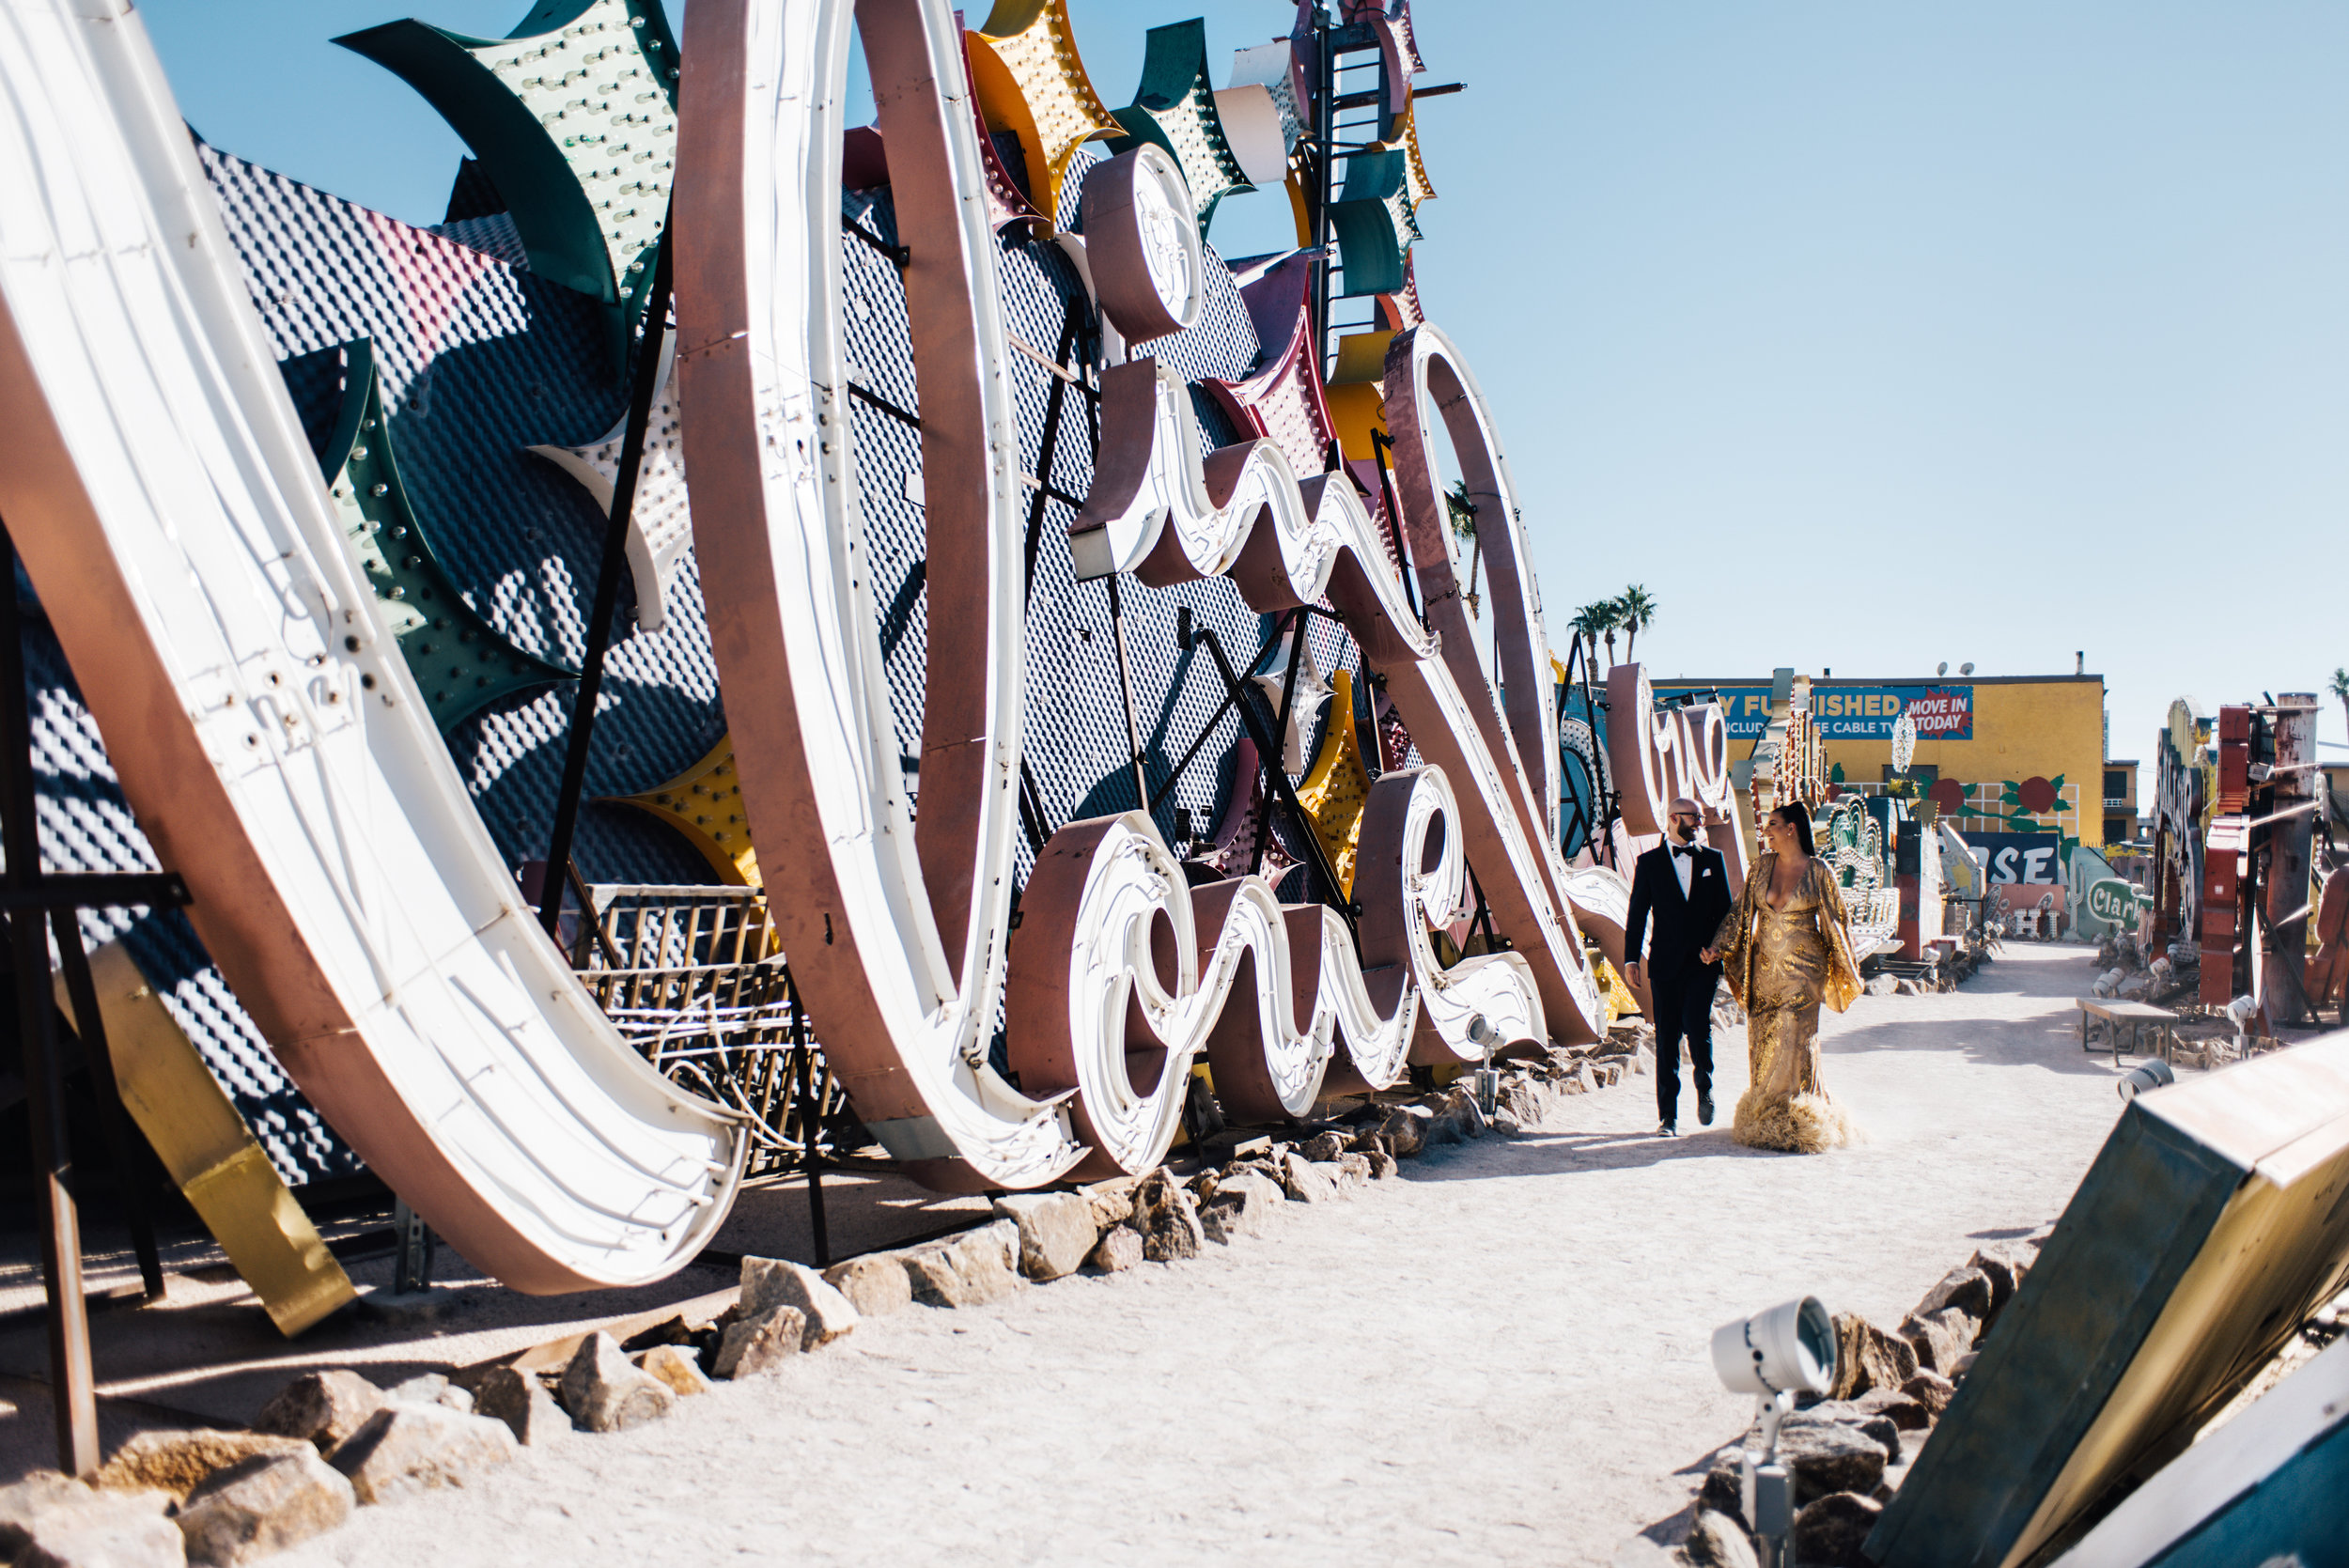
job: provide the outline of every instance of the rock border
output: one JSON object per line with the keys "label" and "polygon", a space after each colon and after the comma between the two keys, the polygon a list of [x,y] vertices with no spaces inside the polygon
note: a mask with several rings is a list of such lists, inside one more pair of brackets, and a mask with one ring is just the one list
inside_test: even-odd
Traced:
{"label": "rock border", "polygon": [[[1807,1397],[1781,1425],[1778,1455],[1793,1474],[1796,1511],[1790,1540],[1794,1560],[1810,1568],[1874,1568],[1863,1544],[1975,1360],[1976,1350],[2035,1263],[2043,1236],[1983,1247],[1930,1288],[1894,1331],[1852,1312],[1832,1314],[1840,1350],[1837,1382],[1826,1397]],[[1751,1427],[1713,1454],[1695,1499],[1688,1533],[1671,1560],[1701,1568],[1756,1568],[1760,1547],[1743,1514],[1740,1461],[1746,1445],[1760,1436]]]}
{"label": "rock border", "polygon": [[[1055,1280],[1187,1261],[1243,1235],[1263,1235],[1286,1205],[1335,1202],[1399,1173],[1401,1160],[1494,1133],[1513,1139],[1538,1131],[1564,1100],[1652,1071],[1651,1030],[1633,1022],[1587,1046],[1553,1048],[1501,1064],[1493,1112],[1484,1112],[1465,1074],[1442,1087],[1372,1095],[1283,1135],[1221,1130],[1184,1155],[1187,1175],[1170,1167],[1072,1188],[1007,1194],[994,1200],[991,1219],[955,1234],[847,1260],[821,1271],[787,1260],[744,1257],[738,1288],[681,1304],[646,1327],[642,1317],[449,1374],[421,1374],[386,1389],[349,1368],[317,1370],[295,1379],[257,1411],[251,1430],[144,1434],[128,1441],[88,1484],[45,1471],[0,1493],[0,1542],[100,1530],[124,1562],[236,1564],[258,1560],[341,1525],[357,1509],[473,1483],[521,1452],[581,1432],[610,1434],[658,1421],[719,1383],[765,1376],[853,1332],[862,1321],[922,1303],[945,1310],[985,1304]],[[1742,1021],[1726,1001],[1724,1025]]]}

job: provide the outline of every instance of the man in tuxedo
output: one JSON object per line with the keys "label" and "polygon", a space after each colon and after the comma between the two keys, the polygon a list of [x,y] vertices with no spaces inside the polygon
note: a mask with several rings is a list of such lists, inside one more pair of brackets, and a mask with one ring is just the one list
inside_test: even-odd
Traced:
{"label": "man in tuxedo", "polygon": [[[1703,817],[1696,802],[1684,797],[1672,802],[1665,845],[1642,854],[1636,863],[1626,926],[1626,978],[1636,986],[1645,976],[1656,1033],[1656,1064],[1660,1137],[1676,1135],[1680,1045],[1686,1036],[1702,1125],[1713,1123],[1711,1010],[1721,969],[1708,946],[1732,906],[1723,856],[1694,842]],[[1652,914],[1655,939],[1642,951]]]}

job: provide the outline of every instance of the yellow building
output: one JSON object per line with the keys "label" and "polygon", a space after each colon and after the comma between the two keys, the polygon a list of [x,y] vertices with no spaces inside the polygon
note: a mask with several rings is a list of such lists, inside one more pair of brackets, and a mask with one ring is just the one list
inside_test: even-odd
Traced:
{"label": "yellow building", "polygon": [[[1823,737],[1830,773],[1847,785],[1874,791],[1888,787],[1894,727],[1906,712],[1918,728],[1908,777],[1918,792],[1940,801],[1943,816],[1962,831],[2057,831],[2099,848],[2108,840],[2105,809],[2105,690],[2101,675],[2082,673],[2068,676],[1974,676],[1878,679],[1813,676],[1811,710]],[[1719,693],[1729,713],[1731,755],[1739,758],[1760,737],[1767,717],[1770,681],[1748,676],[1719,680],[1685,677],[1655,679],[1658,697]]]}

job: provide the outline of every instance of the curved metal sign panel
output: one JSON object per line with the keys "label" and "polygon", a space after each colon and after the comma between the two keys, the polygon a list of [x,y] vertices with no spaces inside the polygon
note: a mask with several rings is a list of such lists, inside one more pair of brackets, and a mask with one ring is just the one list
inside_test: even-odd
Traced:
{"label": "curved metal sign panel", "polygon": [[[1028,842],[1036,869],[1019,884],[1028,495],[997,227],[1006,217],[964,63],[970,42],[941,0],[697,0],[689,16],[676,157],[677,340],[668,423],[681,427],[692,529],[742,800],[797,986],[860,1119],[917,1177],[941,1187],[1019,1187],[1154,1165],[1170,1145],[1194,1061],[1242,1119],[1302,1114],[1321,1094],[1389,1086],[1412,1063],[1472,1060],[1479,1019],[1508,1042],[1588,1038],[1607,1017],[1573,909],[1612,910],[1621,878],[1558,856],[1559,730],[1525,531],[1488,407],[1455,349],[1423,322],[1393,335],[1380,389],[1396,457],[1396,519],[1380,518],[1300,418],[1240,422],[1260,434],[1206,452],[1184,377],[1136,356],[1101,376],[1097,461],[1068,542],[1077,577],[1130,574],[1148,588],[1225,578],[1247,609],[1332,616],[1384,680],[1375,706],[1424,765],[1391,768],[1348,796],[1339,907],[1284,905],[1261,876],[1195,887],[1147,813],[1091,816]],[[202,938],[302,1089],[367,1160],[472,1262],[529,1291],[637,1283],[690,1258],[722,1219],[748,1145],[726,1113],[666,1085],[605,1022],[522,903],[351,554],[136,16],[107,0],[27,0],[0,25],[0,85],[16,111],[0,133],[0,401],[17,439],[0,497],[131,799],[163,861],[187,877]],[[902,740],[886,675],[844,337],[841,179],[851,28],[858,28],[879,119],[861,156],[885,160],[917,392],[925,619],[918,742]],[[1087,235],[1063,237],[1094,308],[1141,347],[1197,320],[1212,271],[1182,162],[1148,146],[1089,170]],[[1459,595],[1435,450],[1439,417],[1462,464],[1500,615],[1494,671],[1482,668]],[[1268,374],[1300,409],[1320,407],[1319,369],[1299,327]],[[1465,921],[1480,894],[1501,941],[1446,966],[1433,933]]]}
{"label": "curved metal sign panel", "polygon": [[[1328,1086],[1392,1083],[1408,1060],[1464,1060],[1477,1014],[1515,1040],[1587,1036],[1606,1017],[1566,901],[1555,835],[1555,716],[1527,700],[1504,722],[1485,675],[1419,622],[1372,516],[1342,475],[1298,476],[1274,441],[1243,441],[1202,458],[1188,390],[1167,366],[1140,358],[1105,374],[1097,481],[1070,541],[1081,577],[1130,571],[1151,585],[1226,574],[1257,611],[1326,602],[1379,669],[1428,767],[1380,778],[1361,824],[1360,948],[1331,910],[1281,906],[1260,877],[1191,889],[1152,822],[1140,813],[1069,823],[1043,847],[1011,936],[1022,675],[1021,480],[983,165],[972,116],[952,97],[961,39],[943,0],[699,0],[689,16],[678,189],[679,380],[704,582],[753,831],[766,863],[793,869],[774,914],[823,1040],[867,1127],[936,1186],[1016,1186],[1154,1164],[1174,1135],[1189,1063],[1204,1053],[1244,1114],[1299,1113]],[[887,708],[842,354],[838,173],[851,20],[860,31],[889,163],[919,390],[930,624],[918,819],[906,800]],[[1510,690],[1545,695],[1548,660],[1513,501],[1480,394],[1441,334],[1424,327],[1398,339],[1402,411],[1440,403],[1477,494],[1506,510],[1509,540],[1487,550],[1521,611],[1501,640]],[[1482,867],[1495,921],[1515,949],[1439,968],[1427,930],[1461,916],[1467,860]],[[1405,507],[1415,536],[1437,525],[1441,498],[1424,482]],[[1024,1094],[988,1064],[1000,1017]],[[1095,270],[1141,260],[1099,252]]]}
{"label": "curved metal sign panel", "polygon": [[104,737],[122,788],[163,863],[185,877],[198,933],[300,1087],[373,1167],[472,1263],[529,1292],[641,1283],[672,1271],[701,1248],[724,1214],[748,1145],[726,1112],[672,1088],[619,1039],[532,917],[476,815],[415,683],[345,551],[337,517],[273,362],[185,129],[135,11],[106,0],[26,0],[0,19],[0,414],[11,435],[0,504]]}

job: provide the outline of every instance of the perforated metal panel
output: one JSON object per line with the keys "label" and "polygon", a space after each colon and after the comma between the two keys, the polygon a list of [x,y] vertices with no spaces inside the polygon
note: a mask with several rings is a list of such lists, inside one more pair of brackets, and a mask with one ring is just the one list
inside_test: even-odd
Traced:
{"label": "perforated metal panel", "polygon": [[[265,327],[288,368],[288,383],[305,426],[319,440],[340,392],[320,351],[360,336],[372,338],[406,488],[459,587],[480,613],[522,649],[573,669],[582,658],[605,519],[579,485],[525,448],[599,440],[625,413],[626,391],[612,376],[599,308],[584,297],[455,238],[477,239],[511,255],[510,221],[488,216],[445,225],[448,234],[416,228],[200,146]],[[697,576],[690,555],[668,587],[660,632],[639,630],[624,578],[585,788],[590,797],[635,794],[675,775],[707,752],[725,731]],[[493,839],[515,865],[544,854],[575,688],[568,681],[498,703],[453,728],[448,740]],[[708,879],[707,862],[662,826],[626,808],[591,806],[583,815],[574,856],[590,881],[687,882]]]}
{"label": "perforated metal panel", "polygon": [[[1131,809],[1137,804],[1108,583],[1076,582],[1066,541],[1072,507],[1047,496],[1035,529],[1035,567],[1027,607],[1025,760],[1045,832],[1075,820]],[[1172,840],[1207,832],[1220,818],[1231,786],[1232,752],[1243,730],[1236,713],[1215,717],[1226,692],[1205,649],[1178,646],[1178,618],[1187,608],[1196,627],[1212,629],[1242,671],[1273,624],[1249,609],[1224,579],[1155,591],[1127,579],[1120,589],[1144,771],[1160,829]],[[910,776],[919,753],[926,631],[918,430],[862,399],[852,405],[861,496],[872,550],[899,747]],[[905,411],[919,414],[902,287],[894,267],[877,247],[844,239],[845,317],[853,380]],[[1057,244],[1010,241],[998,256],[1007,327],[1019,344],[1049,362],[1061,343],[1072,307],[1079,313],[1081,344],[1097,335],[1080,278]],[[1021,351],[1012,361],[1024,471],[1067,497],[1089,490],[1097,423],[1089,398],[1067,387],[1048,469],[1043,446],[1056,376]],[[1188,380],[1245,378],[1263,354],[1238,290],[1220,260],[1212,260],[1200,324],[1140,349],[1175,368]],[[1360,666],[1360,652],[1340,628],[1316,616],[1308,637],[1321,671]],[[891,244],[896,238],[888,192],[853,193],[843,204],[848,219]],[[1215,402],[1193,391],[1204,453],[1237,438]],[[1077,169],[1064,191],[1063,213],[1076,216],[1085,168]],[[1212,720],[1212,733],[1170,791],[1166,781]],[[1285,819],[1274,834],[1296,856],[1303,847]],[[1033,862],[1033,846],[1022,843],[1018,872],[1023,883]],[[1268,731],[1274,716],[1250,690]]]}
{"label": "perforated metal panel", "polygon": [[[353,1172],[358,1161],[293,1087],[180,913],[142,908],[86,910],[79,915],[83,940],[93,948],[119,938],[177,1022],[197,1042],[211,1071],[288,1183]],[[24,644],[38,815],[45,868],[60,872],[130,872],[160,869],[135,822],[57,643],[21,576],[18,589],[26,613]]]}

